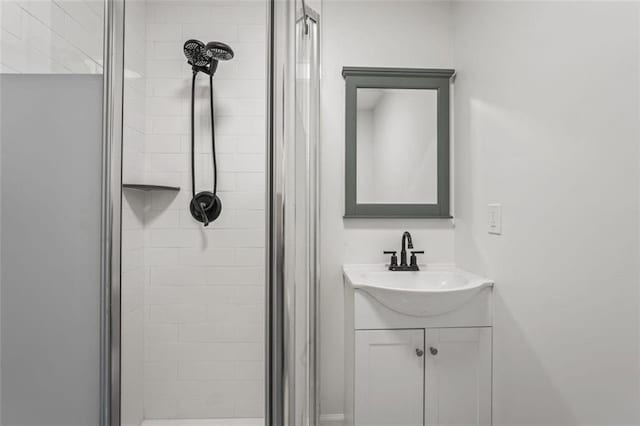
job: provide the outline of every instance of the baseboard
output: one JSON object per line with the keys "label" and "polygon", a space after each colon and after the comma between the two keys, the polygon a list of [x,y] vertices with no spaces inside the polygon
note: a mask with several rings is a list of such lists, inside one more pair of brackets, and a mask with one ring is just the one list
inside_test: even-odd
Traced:
{"label": "baseboard", "polygon": [[320,426],[343,426],[345,418],[344,419],[344,414],[321,414],[320,417]]}

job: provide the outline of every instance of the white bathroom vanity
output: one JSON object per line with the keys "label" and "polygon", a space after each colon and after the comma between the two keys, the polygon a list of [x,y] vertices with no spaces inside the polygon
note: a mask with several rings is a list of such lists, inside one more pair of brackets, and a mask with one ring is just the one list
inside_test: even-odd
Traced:
{"label": "white bathroom vanity", "polygon": [[463,425],[490,425],[492,420],[492,281],[449,265],[422,266],[420,271],[389,271],[385,265],[344,265],[345,299],[345,419],[348,426],[417,426],[450,424]]}

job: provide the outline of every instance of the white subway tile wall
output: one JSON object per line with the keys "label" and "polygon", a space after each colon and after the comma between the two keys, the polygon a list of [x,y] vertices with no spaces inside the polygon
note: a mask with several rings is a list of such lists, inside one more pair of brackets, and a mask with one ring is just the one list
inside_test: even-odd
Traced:
{"label": "white subway tile wall", "polygon": [[[145,313],[144,412],[147,419],[263,417],[265,237],[265,191],[266,1],[214,1],[147,2],[146,27],[146,76],[144,168],[146,181],[182,186],[180,193],[152,192],[145,209],[144,258],[148,274],[144,297]],[[216,142],[219,172],[218,191],[224,207],[220,218],[206,229],[192,219],[187,207],[191,196],[190,169],[189,103],[191,72],[182,52],[183,42],[191,38],[229,43],[235,51],[235,59],[220,63],[214,79]],[[211,190],[212,178],[208,77],[200,74],[196,91],[196,149],[197,191]]]}
{"label": "white subway tile wall", "polygon": [[98,0],[1,0],[0,5],[0,72],[6,73],[102,73],[104,1]]}
{"label": "white subway tile wall", "polygon": [[[144,418],[144,304],[145,282],[148,276],[145,259],[145,208],[150,199],[143,192],[125,188],[122,199],[122,276],[121,280],[122,296],[122,304],[121,407],[121,422],[123,426],[139,426]],[[146,0],[127,0],[126,5],[125,36],[125,61],[123,119],[123,183],[136,183],[143,182],[145,175],[145,93],[146,89],[145,80],[146,69],[145,56]]]}
{"label": "white subway tile wall", "polygon": [[122,373],[121,377],[122,425],[127,426],[139,426],[144,417],[144,333],[144,285],[147,275],[144,258],[144,219],[145,195],[138,191],[124,190],[122,206],[122,274],[121,283],[122,293],[121,297],[122,303],[122,350],[121,363]]}

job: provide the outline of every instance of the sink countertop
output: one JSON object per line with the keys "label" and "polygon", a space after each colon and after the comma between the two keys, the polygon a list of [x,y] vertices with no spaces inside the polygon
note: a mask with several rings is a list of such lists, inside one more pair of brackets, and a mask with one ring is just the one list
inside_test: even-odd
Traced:
{"label": "sink countertop", "polygon": [[457,267],[453,264],[438,264],[420,265],[421,271],[388,271],[388,265],[382,264],[352,264],[343,266],[343,273],[346,281],[352,288],[364,291],[388,308],[403,314],[415,316],[427,316],[443,314],[459,308],[484,289],[493,287],[494,283],[489,279]]}

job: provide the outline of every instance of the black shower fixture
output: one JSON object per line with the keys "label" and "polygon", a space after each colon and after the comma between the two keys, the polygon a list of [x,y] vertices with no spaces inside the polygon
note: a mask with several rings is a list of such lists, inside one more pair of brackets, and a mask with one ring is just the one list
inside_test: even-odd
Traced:
{"label": "black shower fixture", "polygon": [[[234,58],[234,53],[230,46],[221,42],[210,42],[206,44],[198,40],[191,39],[185,42],[183,50],[188,62],[192,67],[191,102],[191,165],[192,197],[189,208],[193,218],[207,226],[219,217],[222,210],[222,203],[217,194],[217,169],[215,139],[213,86],[213,78],[219,61],[225,61]],[[195,92],[196,78],[199,72],[209,75],[212,156],[213,168],[213,186],[212,191],[203,191],[196,193],[195,172]]]}
{"label": "black shower fixture", "polygon": [[194,72],[202,72],[211,76],[215,73],[219,61],[226,61],[234,58],[234,53],[230,46],[221,42],[213,41],[206,44],[198,40],[190,39],[184,43],[183,50],[188,62],[192,67]]}

